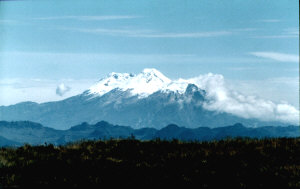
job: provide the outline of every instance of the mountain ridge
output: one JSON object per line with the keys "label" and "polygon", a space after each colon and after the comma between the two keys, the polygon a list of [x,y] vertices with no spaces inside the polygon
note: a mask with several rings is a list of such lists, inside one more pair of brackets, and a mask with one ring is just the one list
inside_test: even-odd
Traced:
{"label": "mountain ridge", "polygon": [[140,140],[151,140],[156,139],[169,140],[176,139],[184,141],[204,141],[224,139],[228,137],[244,137],[257,138],[280,137],[300,137],[300,126],[277,127],[273,126],[268,126],[257,128],[249,128],[239,123],[224,127],[213,128],[203,127],[193,128],[193,129],[175,125],[176,124],[170,124],[161,129],[147,128],[137,129],[127,126],[113,125],[105,121],[101,121],[95,124],[91,124],[84,122],[78,125],[76,125],[67,130],[57,130],[46,127],[38,123],[27,121],[20,121],[14,122],[0,121],[0,146],[17,146],[26,143],[36,145],[40,145],[45,143],[59,145],[65,144],[71,142],[82,140],[107,139],[114,138],[116,139],[134,137]]}

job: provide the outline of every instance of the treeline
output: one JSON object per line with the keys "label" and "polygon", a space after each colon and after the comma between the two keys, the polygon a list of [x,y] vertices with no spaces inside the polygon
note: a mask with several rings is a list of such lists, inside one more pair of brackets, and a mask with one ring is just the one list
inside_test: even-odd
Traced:
{"label": "treeline", "polygon": [[183,142],[176,140],[168,141],[160,140],[140,141],[133,138],[124,140],[88,141],[83,141],[61,146],[48,145],[48,144],[37,146],[25,145],[18,148],[0,148],[0,188],[13,187],[80,187],[113,186],[119,185],[143,187],[148,186],[195,185],[199,188],[293,188],[300,187],[300,138],[255,139],[243,138],[238,138],[207,142]]}

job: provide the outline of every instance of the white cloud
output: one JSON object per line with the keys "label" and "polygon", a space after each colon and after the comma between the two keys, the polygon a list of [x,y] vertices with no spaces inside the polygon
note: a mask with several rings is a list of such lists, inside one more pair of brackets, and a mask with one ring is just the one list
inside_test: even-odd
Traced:
{"label": "white cloud", "polygon": [[117,29],[97,28],[92,29],[80,28],[68,28],[64,27],[59,29],[66,30],[79,32],[86,33],[90,33],[102,35],[118,36],[129,37],[153,38],[196,38],[211,37],[215,37],[233,34],[233,32],[231,31],[213,31],[193,32],[187,32],[183,33],[181,32],[175,33],[163,32],[159,32],[152,30],[137,30],[121,29]]}
{"label": "white cloud", "polygon": [[56,92],[56,94],[60,96],[62,96],[66,93],[72,89],[70,87],[65,85],[66,84],[61,83],[58,87],[57,85]]}
{"label": "white cloud", "polygon": [[267,38],[273,39],[271,38],[275,39],[278,38],[276,39],[281,38],[297,38],[300,36],[296,35],[285,34],[282,34],[278,35],[269,35],[255,36],[251,37],[254,38],[262,38],[269,39]]}
{"label": "white cloud", "polygon": [[86,20],[92,21],[109,20],[115,20],[126,19],[130,19],[139,18],[138,16],[122,15],[105,15],[103,16],[61,16],[47,17],[43,17],[33,18],[33,20],[67,20],[65,19],[79,20],[88,21]]}
{"label": "white cloud", "polygon": [[277,19],[264,19],[260,20],[257,20],[257,22],[270,23],[274,23],[281,22],[281,20]]}
{"label": "white cloud", "polygon": [[297,86],[299,83],[299,77],[278,77],[276,78],[271,78],[267,80],[268,82],[273,83],[288,85]]}
{"label": "white cloud", "polygon": [[277,77],[273,78],[263,79],[258,80],[254,79],[248,80],[226,80],[227,87],[233,90],[249,95],[262,97],[262,98],[271,100],[277,103],[286,103],[288,102],[298,109],[299,109],[299,77]]}
{"label": "white cloud", "polygon": [[264,35],[260,35],[252,36],[252,38],[262,38],[269,39],[267,38],[274,39],[279,38],[277,39],[284,38],[299,38],[299,28],[285,28],[287,29],[283,29],[279,32],[281,33],[274,34]]}
{"label": "white cloud", "polygon": [[[97,81],[94,79],[81,79],[77,80],[71,79],[64,79],[56,80],[33,78],[1,78],[0,83],[0,105],[6,105],[4,106],[15,104],[21,102],[27,101],[31,101],[39,103],[61,100],[81,93]],[[54,92],[57,87],[57,83],[63,83],[73,89],[65,93],[63,97],[58,95]]]}
{"label": "white cloud", "polygon": [[257,68],[251,67],[229,67],[226,69],[233,71],[243,71],[250,70],[254,70]]}
{"label": "white cloud", "polygon": [[11,23],[17,23],[17,21],[16,20],[6,19],[0,19],[0,25],[2,23],[6,24],[6,23],[10,24]]}
{"label": "white cloud", "polygon": [[137,35],[136,37],[154,38],[194,38],[211,37],[216,37],[220,36],[229,35],[233,33],[229,31],[211,31],[209,32],[199,32],[181,33],[159,33],[145,34]]}
{"label": "white cloud", "polygon": [[276,103],[269,100],[265,100],[255,96],[247,96],[236,91],[230,89],[226,84],[223,76],[209,73],[205,75],[201,75],[198,77],[190,79],[188,81],[196,84],[199,88],[204,89],[207,93],[208,101],[203,104],[204,108],[209,110],[221,112],[225,112],[245,118],[254,118],[265,121],[278,121],[285,122],[293,124],[299,124],[299,111],[293,106],[287,103]]}
{"label": "white cloud", "polygon": [[[247,118],[253,118],[265,121],[278,121],[286,123],[294,124],[299,125],[299,110],[294,107],[286,102],[281,101],[280,103],[276,103],[270,100],[265,100],[254,95],[245,95],[239,92],[229,84],[227,83],[222,75],[209,73],[210,74],[201,75],[197,77],[189,79],[180,79],[174,82],[178,83],[182,83],[183,85],[179,91],[184,91],[188,83],[192,83],[197,85],[201,89],[206,90],[206,101],[202,104],[204,108],[212,111],[223,112],[229,113],[240,117]],[[267,82],[281,82],[293,81],[296,79],[286,78],[280,78]],[[259,86],[261,81],[257,82],[259,83],[253,84],[252,82],[252,90],[256,91],[256,90],[260,91]],[[264,86],[266,90],[269,86]],[[271,91],[272,93],[274,96],[274,91]]]}
{"label": "white cloud", "polygon": [[297,35],[295,36],[299,37],[299,27],[297,28],[290,28],[284,29],[284,32],[289,35]]}
{"label": "white cloud", "polygon": [[276,61],[285,62],[299,62],[299,56],[294,54],[289,54],[273,52],[250,52],[249,54],[259,57],[264,58],[271,59]]}
{"label": "white cloud", "polygon": [[237,29],[232,29],[232,31],[237,32],[250,32],[260,30],[257,28],[235,28]]}

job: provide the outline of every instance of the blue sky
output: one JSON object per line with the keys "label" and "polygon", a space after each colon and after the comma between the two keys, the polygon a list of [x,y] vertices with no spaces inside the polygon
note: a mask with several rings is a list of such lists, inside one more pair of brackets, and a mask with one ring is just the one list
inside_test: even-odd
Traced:
{"label": "blue sky", "polygon": [[[51,100],[59,100],[79,93],[97,80],[111,72],[130,72],[137,73],[146,67],[154,67],[172,79],[181,77],[188,78],[211,72],[223,75],[230,85],[237,90],[268,99],[278,101],[282,100],[297,106],[299,101],[298,85],[299,67],[299,4],[297,0],[278,0],[274,1],[248,0],[238,0],[226,1],[222,0],[158,1],[119,1],[59,0],[25,1],[0,1],[0,90],[1,94],[0,103],[6,105],[28,100],[41,102]],[[57,96],[54,89],[62,83],[69,85],[71,90],[66,96]]]}

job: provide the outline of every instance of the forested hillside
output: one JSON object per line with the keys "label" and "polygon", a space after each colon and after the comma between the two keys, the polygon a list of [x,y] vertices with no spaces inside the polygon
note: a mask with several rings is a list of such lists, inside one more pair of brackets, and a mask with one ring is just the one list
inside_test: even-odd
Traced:
{"label": "forested hillside", "polygon": [[300,187],[300,138],[260,139],[238,138],[207,142],[182,142],[177,140],[167,141],[159,140],[141,141],[133,139],[88,141],[84,141],[63,146],[44,145],[38,146],[27,145],[17,148],[1,148],[0,153],[0,187],[29,187],[38,186],[43,187],[47,186],[58,187],[73,186],[84,187],[121,185],[122,187],[129,186],[147,186],[154,185],[159,186],[181,184],[190,185],[195,184],[199,188],[293,188]]}

